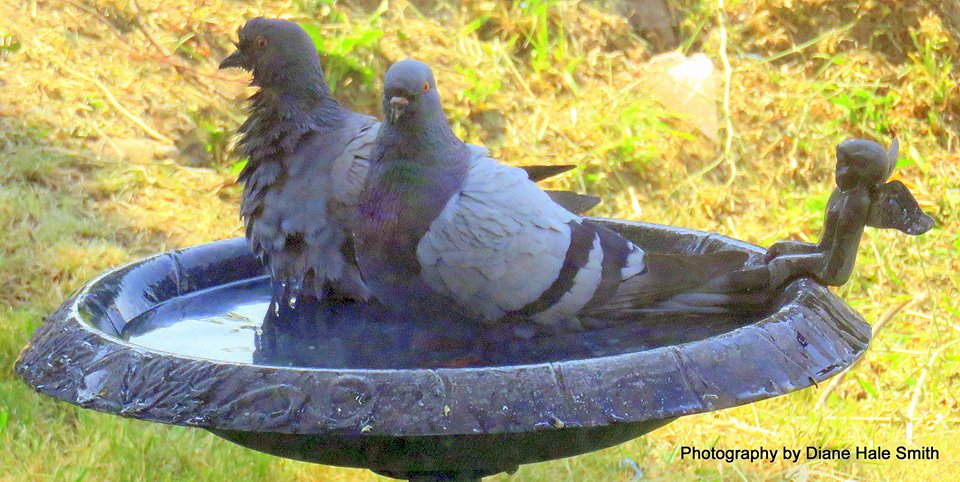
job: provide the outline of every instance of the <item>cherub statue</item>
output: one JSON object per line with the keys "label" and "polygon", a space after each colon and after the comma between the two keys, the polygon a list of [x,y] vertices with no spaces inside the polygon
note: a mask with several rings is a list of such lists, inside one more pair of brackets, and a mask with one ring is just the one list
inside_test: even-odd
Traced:
{"label": "cherub statue", "polygon": [[918,203],[905,185],[898,180],[887,182],[897,164],[899,143],[895,138],[888,151],[876,142],[862,139],[851,139],[837,145],[836,188],[827,202],[826,217],[820,242],[816,244],[793,241],[779,241],[768,249],[766,260],[772,279],[771,285],[777,285],[792,278],[809,275],[822,284],[836,286],[844,284],[852,273],[864,227],[892,228],[914,236],[927,232],[934,224],[934,219],[922,211]]}

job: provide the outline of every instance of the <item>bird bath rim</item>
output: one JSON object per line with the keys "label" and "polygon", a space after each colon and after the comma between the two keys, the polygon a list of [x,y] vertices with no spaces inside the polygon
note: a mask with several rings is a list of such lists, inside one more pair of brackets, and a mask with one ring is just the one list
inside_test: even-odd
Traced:
{"label": "bird bath rim", "polygon": [[[161,254],[122,266],[95,278],[77,292],[43,323],[16,363],[17,374],[41,393],[82,406],[127,417],[214,430],[284,434],[408,437],[505,434],[649,422],[742,405],[811,386],[843,370],[861,356],[870,339],[870,329],[863,319],[826,288],[804,278],[788,285],[775,303],[779,308],[760,321],[698,341],[611,356],[502,367],[366,369],[297,368],[239,364],[158,352],[118,338],[122,325],[153,306],[192,292],[264,275],[242,239],[237,238]],[[740,249],[762,258],[762,248],[714,234],[651,224],[598,219],[647,249],[707,252],[719,249]],[[123,281],[135,275],[151,287],[145,293]],[[233,270],[215,268],[226,261],[236,263]]]}

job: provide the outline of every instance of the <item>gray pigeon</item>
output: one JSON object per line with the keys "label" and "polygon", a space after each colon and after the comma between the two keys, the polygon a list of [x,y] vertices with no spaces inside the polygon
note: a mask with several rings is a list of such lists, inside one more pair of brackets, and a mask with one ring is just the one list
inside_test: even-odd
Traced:
{"label": "gray pigeon", "polygon": [[[288,302],[300,295],[310,295],[322,300],[328,289],[341,296],[363,300],[370,294],[355,264],[350,233],[355,220],[357,202],[368,168],[368,159],[380,125],[375,119],[343,108],[331,95],[323,76],[318,54],[311,39],[298,24],[286,20],[254,18],[238,30],[237,50],[222,61],[220,69],[234,67],[253,72],[252,84],[260,89],[251,98],[249,118],[239,127],[241,153],[249,160],[237,179],[244,184],[241,209],[247,237],[254,252],[263,260],[274,280],[275,300]],[[559,192],[573,210],[587,210],[600,201],[596,198]],[[529,170],[531,178],[537,180],[568,170],[571,166],[532,166]],[[488,155],[486,150],[473,146],[469,154],[479,158]]]}
{"label": "gray pigeon", "polygon": [[645,252],[617,233],[565,210],[527,178],[522,170],[500,164],[487,156],[476,156],[452,131],[442,109],[433,74],[426,64],[409,58],[392,65],[385,77],[383,103],[388,121],[380,128],[369,174],[362,192],[354,234],[358,265],[374,296],[391,307],[418,310],[455,310],[480,321],[491,322],[518,317],[543,325],[579,327],[582,318],[597,320],[621,318],[642,312],[699,313],[727,313],[758,302],[758,296],[748,292],[732,293],[732,287],[763,284],[730,273],[739,273],[748,256],[743,252],[725,251],[702,255],[670,255]]}

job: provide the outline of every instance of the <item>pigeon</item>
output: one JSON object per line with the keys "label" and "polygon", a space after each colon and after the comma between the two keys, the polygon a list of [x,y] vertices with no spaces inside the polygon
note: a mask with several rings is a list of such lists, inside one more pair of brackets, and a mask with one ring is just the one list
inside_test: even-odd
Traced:
{"label": "pigeon", "polygon": [[[368,159],[381,124],[372,117],[353,112],[341,106],[333,97],[324,79],[318,54],[309,35],[295,22],[277,19],[253,18],[238,30],[237,50],[222,61],[220,68],[239,68],[252,72],[252,85],[259,89],[250,99],[249,116],[239,128],[239,150],[248,161],[237,178],[244,186],[240,210],[250,247],[263,261],[274,281],[274,301],[295,303],[300,294],[322,299],[329,295],[364,301],[371,295],[356,266],[350,233],[355,220],[357,203],[368,168]],[[574,210],[587,210],[599,202],[597,198],[558,191],[555,195]],[[566,171],[574,166],[529,166],[530,179],[539,180]],[[489,155],[485,149],[471,145],[469,155],[480,157]]]}
{"label": "pigeon", "polygon": [[581,328],[587,326],[585,320],[621,319],[640,313],[675,313],[686,314],[731,313],[763,301],[763,269],[735,276],[747,260],[745,251],[722,251],[701,255],[649,253],[602,225],[573,213],[557,204],[519,169],[502,164],[488,156],[472,156],[469,147],[454,134],[444,114],[432,70],[423,62],[409,58],[394,64],[385,75],[383,101],[387,119],[377,134],[370,170],[362,191],[354,233],[358,266],[374,297],[397,310],[449,310],[484,324],[527,319],[536,326]]}

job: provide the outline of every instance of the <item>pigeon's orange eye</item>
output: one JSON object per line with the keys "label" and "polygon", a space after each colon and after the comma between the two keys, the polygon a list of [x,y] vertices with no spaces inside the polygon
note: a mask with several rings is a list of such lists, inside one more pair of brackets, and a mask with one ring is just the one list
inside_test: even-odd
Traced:
{"label": "pigeon's orange eye", "polygon": [[428,82],[424,82],[422,89],[424,93],[428,91],[430,87]]}
{"label": "pigeon's orange eye", "polygon": [[268,44],[268,39],[264,38],[265,37],[261,37],[257,39],[257,44],[258,48],[262,49],[266,47]]}

